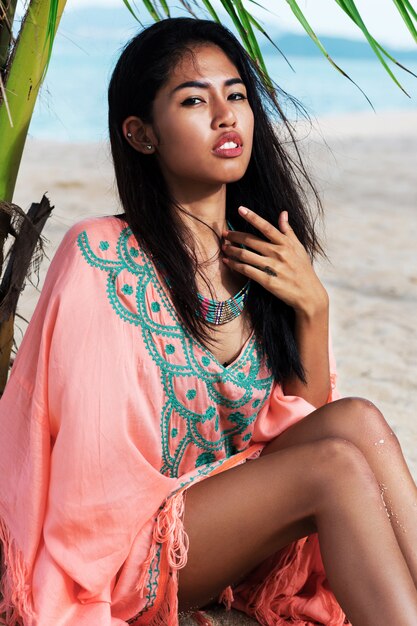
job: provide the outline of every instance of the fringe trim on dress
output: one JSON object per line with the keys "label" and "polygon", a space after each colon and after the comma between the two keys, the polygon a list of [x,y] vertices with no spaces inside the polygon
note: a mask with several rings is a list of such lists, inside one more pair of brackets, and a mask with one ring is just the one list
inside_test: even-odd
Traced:
{"label": "fringe trim on dress", "polygon": [[231,611],[232,604],[234,601],[234,596],[233,591],[231,586],[227,586],[224,590],[220,595],[218,599],[218,604],[223,603],[227,610]]}
{"label": "fringe trim on dress", "polygon": [[[300,601],[304,598],[303,588],[305,584],[309,584],[310,580],[300,581],[296,573],[301,570],[304,558],[303,549],[311,550],[312,546],[307,548],[305,538],[291,544],[279,554],[276,563],[264,577],[261,575],[253,585],[249,579],[234,589],[236,599],[233,606],[255,619],[263,626],[311,626],[322,623],[313,617],[309,617],[307,607],[305,613],[300,608]],[[313,583],[316,587],[314,597],[320,596],[321,605],[328,616],[325,623],[331,626],[341,626],[346,623],[344,613],[334,597],[324,576],[319,578]],[[271,556],[266,562],[271,566]],[[308,594],[305,598],[308,604]],[[313,542],[318,539],[314,537]]]}
{"label": "fringe trim on dress", "polygon": [[180,491],[166,500],[158,515],[154,526],[152,542],[148,556],[142,565],[136,589],[142,598],[146,592],[150,565],[154,558],[158,549],[162,544],[170,569],[162,603],[157,613],[152,619],[149,626],[178,626],[178,570],[186,566],[189,540],[184,528],[183,521],[185,502],[184,492]]}
{"label": "fringe trim on dress", "polygon": [[22,554],[18,548],[3,520],[0,519],[0,538],[3,550],[3,561],[1,565],[0,600],[0,624],[4,624],[7,626],[19,626],[23,624],[23,618],[30,620],[33,618],[33,610],[27,571]]}
{"label": "fringe trim on dress", "polygon": [[196,624],[199,626],[213,626],[213,623],[211,619],[202,611],[197,611],[193,613],[192,612],[191,616]]}

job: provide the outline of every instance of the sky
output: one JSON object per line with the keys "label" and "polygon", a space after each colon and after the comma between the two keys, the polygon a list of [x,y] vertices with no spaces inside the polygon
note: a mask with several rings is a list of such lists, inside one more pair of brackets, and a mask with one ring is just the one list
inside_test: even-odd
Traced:
{"label": "sky", "polygon": [[[356,5],[372,35],[379,41],[398,48],[415,48],[416,44],[395,7],[394,0],[356,0]],[[299,0],[299,5],[315,31],[320,35],[346,36],[350,38],[356,38],[363,39],[363,35],[354,24],[343,12],[334,0]],[[246,1],[245,6],[267,26],[271,22],[279,26],[284,30],[295,32],[304,32],[285,0],[259,0],[270,12],[262,11],[253,3]],[[91,6],[102,7],[123,5],[122,0],[67,0],[67,10],[79,7]],[[220,7],[218,0],[214,0],[214,6]],[[137,7],[141,4],[140,0],[136,0]]]}

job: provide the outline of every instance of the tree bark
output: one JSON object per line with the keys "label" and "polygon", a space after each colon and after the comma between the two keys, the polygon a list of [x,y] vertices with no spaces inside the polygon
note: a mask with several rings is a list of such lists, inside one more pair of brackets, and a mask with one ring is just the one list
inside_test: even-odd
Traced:
{"label": "tree bark", "polygon": [[7,381],[10,364],[10,357],[13,344],[13,328],[16,309],[19,297],[23,289],[26,278],[33,268],[36,272],[39,268],[43,255],[41,237],[42,230],[53,208],[48,199],[44,194],[40,203],[32,203],[27,215],[16,205],[0,201],[0,215],[7,215],[11,221],[11,227],[14,232],[15,240],[8,254],[8,262],[0,286],[0,396],[3,392]]}

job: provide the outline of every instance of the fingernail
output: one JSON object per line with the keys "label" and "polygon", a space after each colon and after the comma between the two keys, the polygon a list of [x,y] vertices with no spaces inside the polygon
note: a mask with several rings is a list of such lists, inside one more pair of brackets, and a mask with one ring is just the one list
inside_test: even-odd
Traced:
{"label": "fingernail", "polygon": [[239,213],[242,215],[246,215],[248,213],[248,209],[244,207],[240,206],[238,209]]}
{"label": "fingernail", "polygon": [[284,217],[285,221],[288,221],[288,212],[286,211],[284,211]]}

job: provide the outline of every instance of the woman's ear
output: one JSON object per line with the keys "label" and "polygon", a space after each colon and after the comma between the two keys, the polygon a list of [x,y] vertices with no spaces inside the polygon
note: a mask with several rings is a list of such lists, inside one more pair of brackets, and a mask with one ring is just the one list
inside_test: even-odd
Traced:
{"label": "woman's ear", "polygon": [[152,154],[156,151],[157,139],[150,125],[143,123],[141,119],[134,116],[130,116],[124,120],[122,127],[122,131],[128,143],[136,150],[144,154]]}

